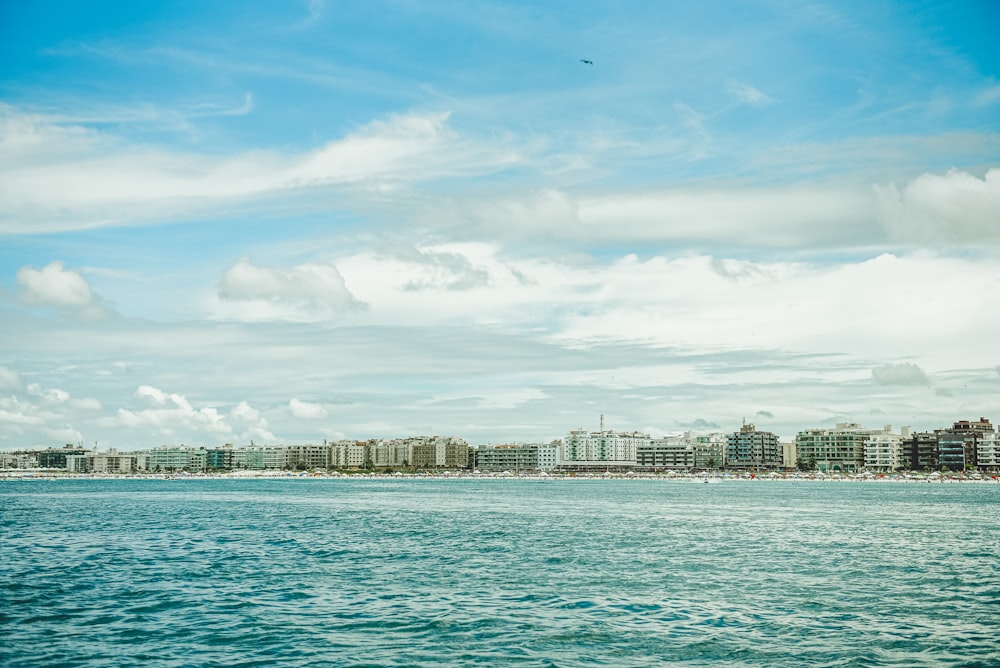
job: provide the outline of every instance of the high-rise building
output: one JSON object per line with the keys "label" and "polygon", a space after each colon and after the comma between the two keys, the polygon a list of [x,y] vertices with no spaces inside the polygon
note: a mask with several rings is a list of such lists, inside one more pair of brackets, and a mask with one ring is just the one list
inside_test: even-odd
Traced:
{"label": "high-rise building", "polygon": [[[855,423],[838,423],[834,429],[818,428],[801,431],[796,435],[796,447],[798,460],[807,468],[824,472],[859,472],[864,466],[864,443],[873,434],[880,433],[879,430],[866,429]],[[891,427],[887,426],[883,431],[891,431]]]}
{"label": "high-rise building", "polygon": [[904,441],[904,451],[906,455],[904,466],[912,470],[936,470],[939,466],[937,432],[917,432],[912,434]]}
{"label": "high-rise building", "polygon": [[755,425],[744,423],[739,431],[728,434],[726,449],[725,464],[727,468],[754,469],[773,469],[782,468],[784,464],[783,451],[777,435],[771,432],[756,430]]}
{"label": "high-rise building", "polygon": [[484,445],[472,449],[470,465],[479,470],[486,471],[512,471],[510,472],[550,470],[556,467],[556,445],[528,444],[507,444],[505,445]]}
{"label": "high-rise building", "polygon": [[936,431],[938,444],[938,455],[940,467],[952,470],[961,470],[978,466],[977,455],[977,444],[985,434],[994,432],[994,428],[987,418],[981,418],[977,421],[962,420],[955,422],[951,428]]}
{"label": "high-rise building", "polygon": [[877,472],[891,472],[907,467],[907,459],[904,455],[903,435],[886,432],[872,434],[864,443],[864,465],[866,470]]}
{"label": "high-rise building", "polygon": [[695,468],[697,456],[696,443],[690,436],[689,432],[685,434],[679,434],[641,441],[636,446],[636,467],[647,470],[689,470]]}
{"label": "high-rise building", "polygon": [[1000,433],[993,431],[983,433],[977,442],[977,468],[985,472],[996,473],[1000,470]]}
{"label": "high-rise building", "polygon": [[559,465],[568,468],[630,468],[636,465],[637,449],[649,443],[650,435],[637,432],[616,432],[603,429],[603,417],[600,432],[589,432],[583,429],[571,430],[563,442]]}

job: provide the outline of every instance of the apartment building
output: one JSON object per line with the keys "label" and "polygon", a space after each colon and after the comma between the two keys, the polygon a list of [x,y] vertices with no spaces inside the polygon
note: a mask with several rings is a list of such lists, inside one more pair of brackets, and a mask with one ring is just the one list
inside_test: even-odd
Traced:
{"label": "apartment building", "polygon": [[615,468],[631,468],[637,464],[637,451],[639,447],[648,445],[651,436],[637,432],[622,432],[606,431],[602,429],[598,432],[589,432],[583,429],[571,430],[562,445],[559,466],[571,468],[588,468],[592,467]]}
{"label": "apartment building", "polygon": [[775,469],[784,467],[783,449],[777,435],[768,431],[758,431],[754,425],[744,423],[739,430],[728,435],[725,456],[725,464],[727,468],[750,469]]}
{"label": "apartment building", "polygon": [[697,444],[690,437],[690,432],[686,434],[676,434],[654,439],[647,439],[638,441],[635,448],[636,468],[649,471],[666,470],[690,470],[695,468],[697,460]]}
{"label": "apartment building", "polygon": [[556,467],[557,457],[557,446],[551,444],[547,445],[537,444],[506,444],[502,445],[483,445],[473,449],[471,455],[470,466],[482,471],[509,471],[513,472],[526,471],[551,470]]}
{"label": "apartment building", "polygon": [[[864,443],[872,435],[880,432],[880,430],[867,429],[855,423],[837,423],[834,428],[818,428],[801,431],[796,436],[796,448],[798,457],[807,467],[824,472],[841,472],[848,473],[860,471],[864,466]],[[891,431],[891,427],[886,427],[885,431]]]}
{"label": "apartment building", "polygon": [[872,434],[864,443],[864,466],[866,470],[874,472],[891,472],[907,467],[907,459],[904,455],[904,439],[909,437],[908,431],[903,434],[895,434],[888,432]]}

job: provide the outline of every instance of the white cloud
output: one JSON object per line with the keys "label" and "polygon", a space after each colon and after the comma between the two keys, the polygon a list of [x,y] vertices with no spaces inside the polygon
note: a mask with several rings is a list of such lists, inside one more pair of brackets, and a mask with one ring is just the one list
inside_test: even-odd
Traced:
{"label": "white cloud", "polygon": [[332,265],[309,264],[299,265],[286,270],[255,266],[244,257],[227,270],[219,284],[218,293],[222,306],[223,316],[251,320],[283,319],[308,321],[328,319],[349,311],[361,310],[366,306],[357,300],[347,287],[338,269]]}
{"label": "white cloud", "polygon": [[194,408],[182,394],[168,393],[148,385],[142,385],[136,391],[134,397],[144,407],[137,410],[119,408],[114,418],[104,418],[97,423],[102,426],[115,427],[123,427],[133,430],[151,429],[159,435],[169,437],[203,439],[207,437],[219,438],[232,434],[232,428],[214,407]]}
{"label": "white cloud", "polygon": [[30,304],[50,305],[68,307],[86,307],[95,304],[95,297],[85,279],[76,271],[66,270],[63,261],[53,261],[42,269],[26,266],[17,271],[17,284],[21,286],[23,299]]}
{"label": "white cloud", "polygon": [[[1000,279],[1000,267],[993,258],[957,259],[925,254],[902,256],[883,254],[869,259],[829,264],[780,261],[750,261],[701,256],[640,258],[630,255],[610,261],[503,257],[501,247],[484,244],[454,244],[422,248],[466,257],[469,265],[484,271],[490,280],[467,290],[406,290],[415,273],[414,265],[383,254],[364,253],[337,260],[347,279],[357,287],[358,297],[372,306],[358,322],[372,325],[439,326],[489,326],[510,329],[530,328],[563,345],[575,346],[608,341],[631,342],[647,345],[821,351],[855,354],[874,360],[898,355],[915,356],[940,369],[963,359],[973,366],[990,350],[989,327],[1000,324],[1000,294],[993,288]],[[918,329],[911,325],[915,313],[975,312],[979,321],[963,318],[927,318]],[[942,350],[940,340],[964,340],[961,350]]]}
{"label": "white cloud", "polygon": [[860,243],[872,237],[867,222],[872,220],[874,205],[871,195],[857,190],[800,186],[772,188],[715,190],[711,188],[627,194],[581,200],[577,208],[583,236],[594,239],[609,238],[641,240],[713,241],[748,247],[771,246],[799,246],[803,244]]}
{"label": "white cloud", "polygon": [[256,409],[243,400],[230,411],[231,420],[243,430],[237,435],[240,442],[273,443],[278,441],[277,437],[270,431],[268,420]]}
{"label": "white cloud", "polygon": [[239,423],[259,423],[262,419],[260,412],[252,407],[245,401],[241,401],[238,405],[231,409],[230,414],[232,421]]}
{"label": "white cloud", "polygon": [[51,403],[66,403],[70,398],[70,394],[64,390],[56,388],[42,388],[38,383],[33,383],[27,386],[28,393],[40,398],[45,401]]}
{"label": "white cloud", "polygon": [[885,232],[876,221],[876,198],[869,187],[790,185],[749,188],[745,186],[668,188],[595,194],[549,189],[519,197],[449,201],[446,207],[431,206],[422,214],[431,226],[464,236],[466,226],[474,224],[478,235],[488,234],[497,239],[568,241],[576,248],[586,248],[605,243],[687,243],[749,248],[772,247],[785,248],[862,246],[884,241]]}
{"label": "white cloud", "polygon": [[932,243],[936,242],[975,243],[995,243],[1000,241],[1000,169],[990,169],[982,179],[960,170],[951,170],[944,175],[924,174],[908,183],[901,189],[894,184],[875,187],[879,208],[881,221],[893,238],[905,242]]}
{"label": "white cloud", "polygon": [[16,371],[4,366],[0,366],[0,390],[19,390],[22,386],[22,382],[20,376]]}
{"label": "white cloud", "polygon": [[751,85],[741,82],[733,80],[728,83],[727,88],[730,93],[741,103],[756,107],[761,107],[773,104],[775,100]]}
{"label": "white cloud", "polygon": [[872,369],[872,376],[876,382],[882,385],[927,385],[928,379],[924,371],[918,365],[911,363],[900,363],[896,364],[890,363]]}
{"label": "white cloud", "polygon": [[296,398],[289,400],[289,410],[294,418],[300,419],[311,420],[326,418],[329,412],[320,404],[302,401]]}
{"label": "white cloud", "polygon": [[[17,383],[7,388],[13,392],[9,395],[0,397],[0,447],[21,446],[51,446],[56,444],[73,443],[83,440],[83,434],[72,424],[90,418],[101,406],[98,400],[91,398],[74,398],[65,390],[57,388],[47,388],[38,383],[31,383],[22,389],[18,376]],[[0,366],[0,372],[6,369]]]}
{"label": "white cloud", "polygon": [[[393,115],[377,120],[315,150],[297,154],[263,150],[225,156],[172,152],[130,144],[113,135],[61,123],[56,118],[24,114],[8,106],[0,106],[0,227],[0,233],[40,232],[184,217],[234,198],[242,200],[268,194],[292,198],[302,196],[302,187],[371,185],[377,190],[402,182],[422,181],[448,176],[466,177],[502,169],[521,160],[518,154],[501,144],[466,141],[448,128],[448,113]],[[249,93],[239,114],[249,110],[253,99]]]}

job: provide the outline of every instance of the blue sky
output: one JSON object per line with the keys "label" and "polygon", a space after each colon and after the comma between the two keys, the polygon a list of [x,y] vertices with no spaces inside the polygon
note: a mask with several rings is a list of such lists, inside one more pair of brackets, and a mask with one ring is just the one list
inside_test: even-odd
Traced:
{"label": "blue sky", "polygon": [[6,3],[0,10],[0,329],[0,448],[81,442],[124,448],[170,443],[282,443],[434,433],[461,436],[472,442],[547,441],[605,415],[610,428],[651,431],[735,429],[744,417],[787,438],[800,429],[840,421],[936,428],[958,419],[996,416],[1000,361],[994,333],[1000,322],[1000,51],[994,47],[1000,12],[995,3],[641,2],[312,2],[275,3]]}

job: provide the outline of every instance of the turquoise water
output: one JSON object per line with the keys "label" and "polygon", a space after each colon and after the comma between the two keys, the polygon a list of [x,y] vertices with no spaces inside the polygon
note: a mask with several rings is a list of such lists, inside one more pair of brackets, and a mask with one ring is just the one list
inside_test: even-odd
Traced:
{"label": "turquoise water", "polygon": [[1000,666],[1000,484],[730,482],[708,485],[646,480],[278,480],[108,480],[8,481],[0,483],[0,639],[0,663],[5,666],[433,666],[438,665],[647,666],[671,663],[694,666]]}

